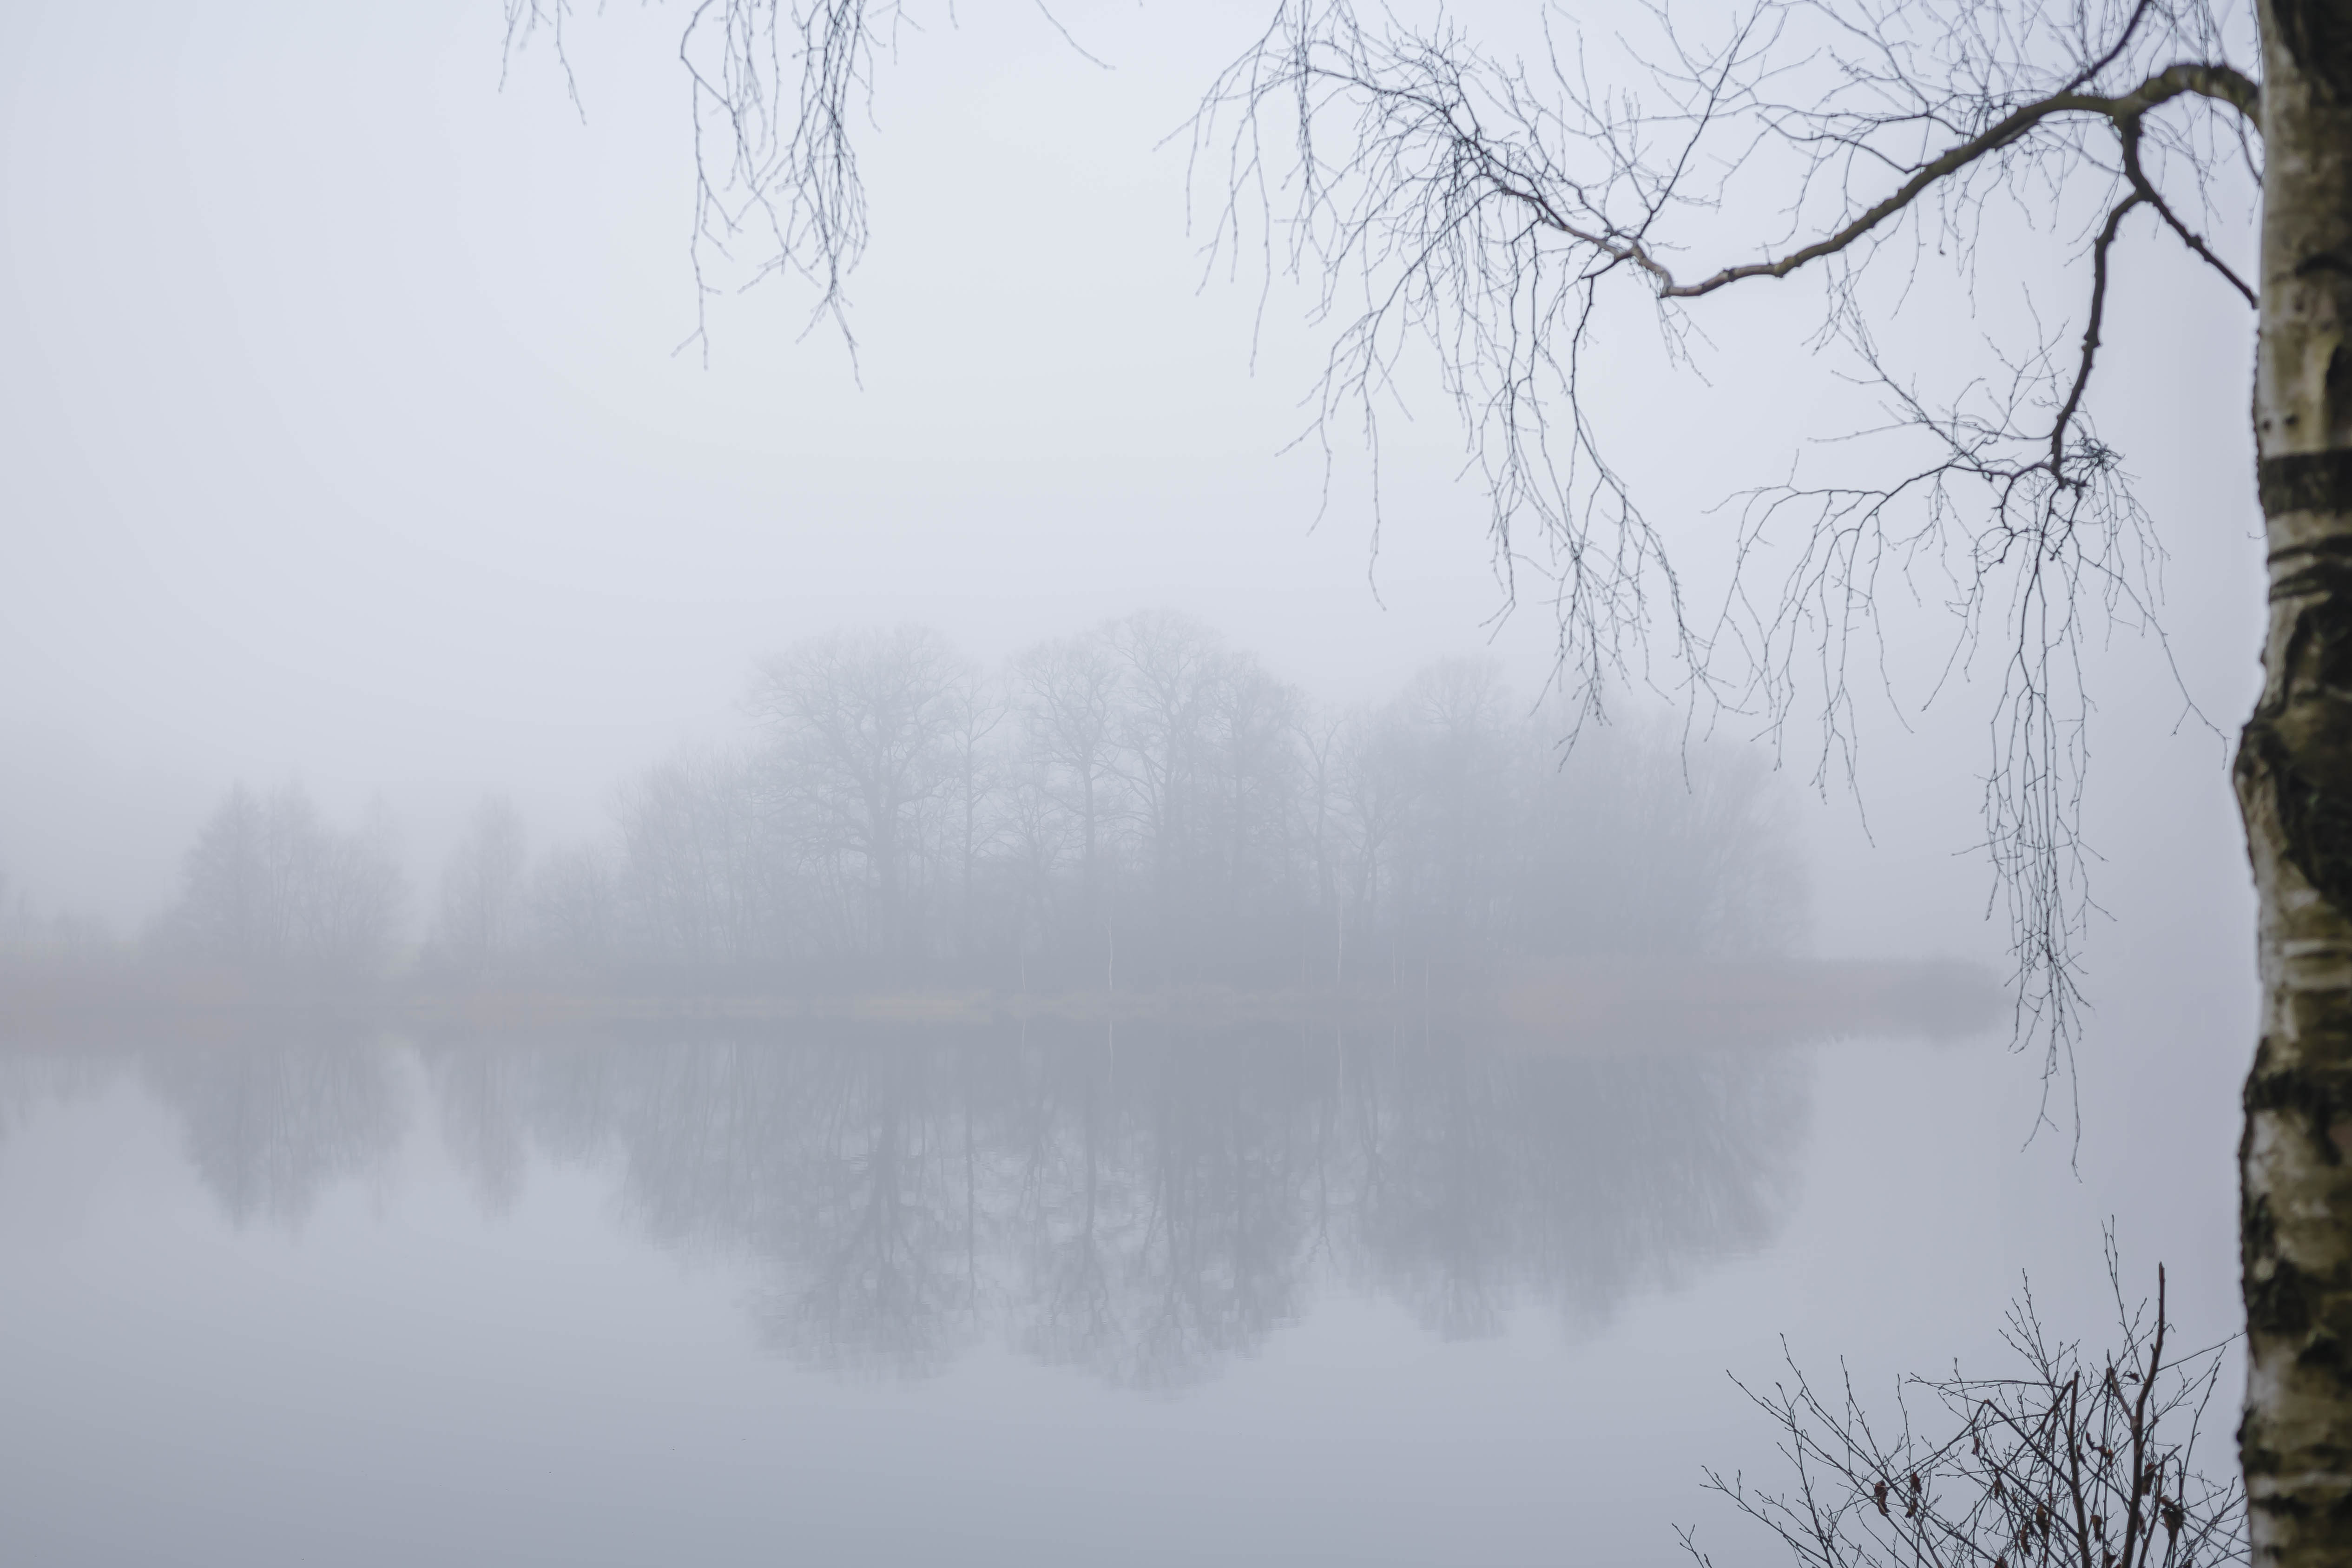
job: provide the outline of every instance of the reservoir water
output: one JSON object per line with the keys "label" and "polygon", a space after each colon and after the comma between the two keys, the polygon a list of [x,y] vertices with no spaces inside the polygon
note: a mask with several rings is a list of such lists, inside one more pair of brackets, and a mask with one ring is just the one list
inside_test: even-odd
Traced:
{"label": "reservoir water", "polygon": [[[1998,1036],[1705,1040],[1682,1031],[1547,1051],[1411,1026],[760,1027],[697,1023],[499,1033],[314,1022],[14,1046],[0,1057],[0,1558],[34,1564],[772,1563],[1545,1563],[1674,1562],[1680,1522],[1723,1564],[1773,1557],[1700,1483],[1702,1465],[1769,1477],[1772,1436],[1727,1374],[1769,1384],[1788,1350],[1815,1370],[1847,1361],[1867,1388],[1961,1354],[1984,1356],[2022,1267],[2049,1310],[2097,1328],[2100,1222],[2116,1213],[2129,1266],[2213,1248],[2212,1225],[2137,1175],[2137,1197],[2067,1174],[2064,1137],[2026,1148],[2033,1082]],[[2177,1293],[2176,1316],[2221,1318],[2227,1279]]]}

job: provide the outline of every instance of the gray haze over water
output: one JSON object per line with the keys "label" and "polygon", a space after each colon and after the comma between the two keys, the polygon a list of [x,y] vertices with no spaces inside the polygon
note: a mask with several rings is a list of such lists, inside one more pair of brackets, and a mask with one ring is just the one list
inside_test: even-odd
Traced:
{"label": "gray haze over water", "polygon": [[[1710,1521],[1696,1467],[1766,1463],[1765,1436],[1723,1373],[1769,1378],[1780,1348],[1877,1377],[1984,1352],[2021,1269],[2059,1322],[2100,1321],[2100,1224],[2113,1215],[2127,1270],[2168,1261],[2183,1328],[2202,1340],[2233,1325],[2235,1094],[2252,1037],[2252,910],[2223,760],[2252,688],[2260,574],[2245,439],[2248,336],[2187,264],[2157,252],[2119,281],[2103,434],[2125,450],[2164,531],[2167,644],[2120,633],[2093,658],[2092,877],[2078,1147],[2065,1083],[2030,1143],[2043,1086],[1990,1028],[1638,1029],[1569,1053],[1410,1016],[865,1026],[466,1024],[405,1001],[286,1027],[130,1022],[89,1040],[12,1026],[0,1079],[0,1555],[16,1562],[1666,1562],[1672,1521]],[[408,890],[383,931],[394,988],[413,980],[490,796],[511,801],[532,855],[584,846],[619,864],[654,771],[770,745],[751,672],[814,639],[925,625],[984,672],[1145,611],[1181,615],[1318,713],[1374,713],[1442,661],[1483,658],[1538,743],[1551,628],[1538,602],[1500,621],[1479,499],[1435,402],[1386,434],[1378,556],[1362,463],[1284,454],[1320,353],[1295,292],[1202,279],[1173,130],[1257,8],[1056,5],[1104,72],[1023,6],[911,32],[880,85],[867,152],[877,236],[854,289],[857,366],[787,288],[713,297],[708,356],[670,352],[693,328],[688,153],[670,12],[621,8],[569,36],[585,122],[543,48],[501,68],[499,8],[18,5],[0,14],[0,860],[12,921],[72,911],[148,945],[233,790],[308,803],[321,862],[364,849]],[[1759,921],[1751,957],[2005,963],[1976,826],[1988,752],[1984,670],[1941,679],[1950,630],[1932,580],[1893,610],[1884,692],[1863,689],[1860,789],[1808,790],[1816,735],[1713,722],[1701,748],[1769,804],[1806,918]],[[1622,461],[1679,530],[1693,600],[1707,600],[1723,497],[1780,469],[1839,394],[1804,377],[1803,328],[1759,298],[1708,316],[1705,388],[1617,342]],[[1198,885],[1188,981],[1232,984],[1253,954],[1349,977],[1303,836],[1244,931]],[[906,903],[929,957],[881,978],[974,989],[1039,953],[1093,974],[1086,883],[1065,859],[1043,888],[1063,915],[960,970],[945,902]],[[503,970],[509,988],[692,993],[715,966],[638,973],[542,942]],[[1677,734],[1675,691],[1621,693],[1619,744]],[[847,919],[793,947],[798,995],[865,940]],[[1101,883],[1140,909],[1155,863],[1136,853]],[[1643,943],[1734,947],[1694,920]],[[1426,937],[1440,906],[1382,900]]]}
{"label": "gray haze over water", "polygon": [[[7,1057],[0,1225],[14,1341],[44,1349],[14,1368],[0,1504],[13,1540],[37,1562],[390,1563],[456,1556],[528,1562],[856,1560],[1530,1562],[1659,1560],[1667,1520],[1698,1518],[1681,1457],[1696,1443],[1722,1463],[1761,1456],[1722,1394],[1721,1367],[1768,1354],[1776,1324],[1880,1366],[1922,1331],[1973,1343],[1976,1271],[2008,1245],[1982,1211],[2019,1184],[1970,1125],[1990,1109],[1981,1050],[1882,1038],[1843,1048],[1626,1037],[1534,1053],[1402,1019],[1374,1029],[1019,1026],[953,1033],[898,1025],[774,1031],[716,1025],[538,1037],[352,1036],[332,1026]],[[1822,1125],[1891,1091],[1932,1094],[1942,1113],[1909,1130],[1823,1138]],[[1896,1321],[1841,1261],[1856,1229],[1909,1298]],[[1906,1195],[1871,1176],[1898,1152],[1954,1178]]]}

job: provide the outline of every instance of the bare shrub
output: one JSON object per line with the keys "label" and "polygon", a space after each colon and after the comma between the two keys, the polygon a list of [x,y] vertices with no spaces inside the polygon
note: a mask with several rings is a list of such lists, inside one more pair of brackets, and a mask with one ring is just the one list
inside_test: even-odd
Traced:
{"label": "bare shrub", "polygon": [[[1838,1386],[1825,1394],[1790,1357],[1789,1379],[1766,1391],[1739,1385],[1780,1430],[1779,1447],[1791,1472],[1777,1489],[1751,1489],[1742,1476],[1706,1469],[1706,1485],[1775,1535],[1799,1563],[1826,1568],[1991,1564],[1995,1568],[2065,1564],[2072,1568],[2185,1568],[2249,1562],[2244,1490],[2233,1472],[2217,1479],[2197,1469],[2196,1450],[2223,1362],[2225,1344],[2182,1355],[2169,1350],[2164,1269],[2159,1265],[2155,1305],[2126,1303],[2112,1240],[2106,1255],[2116,1314],[2116,1338],[2103,1351],[2049,1336],[2027,1286],[2011,1308],[2002,1338],[2021,1365],[2005,1378],[1906,1376],[1897,1384],[1891,1426],[1872,1415],[1842,1367]],[[1712,1566],[1690,1529],[1677,1531],[1696,1563]]]}

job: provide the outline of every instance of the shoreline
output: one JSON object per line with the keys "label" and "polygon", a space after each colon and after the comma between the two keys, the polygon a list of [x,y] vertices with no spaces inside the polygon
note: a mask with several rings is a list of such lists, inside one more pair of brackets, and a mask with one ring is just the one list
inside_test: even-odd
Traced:
{"label": "shoreline", "polygon": [[1792,1040],[1868,1034],[1956,1039],[1998,1027],[2009,1005],[1990,971],[1950,961],[1594,962],[1511,968],[1402,987],[1377,984],[1255,988],[1212,984],[1023,993],[980,986],[826,991],[718,984],[694,990],[515,979],[436,986],[410,982],[275,984],[216,973],[142,970],[0,974],[0,1040],[113,1032],[111,1027],[163,1025],[205,1035],[299,1021],[450,1033],[732,1025],[791,1032],[795,1025],[943,1035],[1040,1023],[1067,1026],[1168,1026],[1213,1030],[1263,1026],[1361,1027],[1416,1024],[1536,1047],[1614,1040]]}

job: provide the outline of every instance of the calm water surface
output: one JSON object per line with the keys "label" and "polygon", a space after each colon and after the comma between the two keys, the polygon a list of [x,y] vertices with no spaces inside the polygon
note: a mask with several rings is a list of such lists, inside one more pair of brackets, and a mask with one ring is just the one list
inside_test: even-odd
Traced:
{"label": "calm water surface", "polygon": [[1698,1490],[1698,1466],[1768,1468],[1770,1443],[1725,1375],[1771,1376],[1783,1331],[1817,1363],[1855,1355],[1865,1372],[1981,1343],[2017,1276],[2020,1225],[2095,1229],[2099,1194],[2055,1189],[2016,1154],[2015,1081],[1986,1041],[1694,1044],[1686,1037],[1540,1053],[1413,1030],[1024,1029],[950,1037],[904,1029],[441,1038],[331,1027],[0,1054],[0,1558],[17,1563],[1542,1563],[1675,1561],[1672,1523],[1697,1521],[1719,1563],[1769,1559]]}

